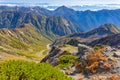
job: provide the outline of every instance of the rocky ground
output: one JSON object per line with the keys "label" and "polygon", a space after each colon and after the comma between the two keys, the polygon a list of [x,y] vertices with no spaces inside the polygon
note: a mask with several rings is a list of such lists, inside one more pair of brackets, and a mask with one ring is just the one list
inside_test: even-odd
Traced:
{"label": "rocky ground", "polygon": [[75,67],[70,68],[72,69],[64,70],[65,74],[66,73],[70,76],[74,78],[76,80],[82,79],[87,80],[98,80],[98,78],[101,80],[108,80],[105,78],[111,77],[109,78],[114,77],[115,77],[115,76],[119,78],[115,79],[109,79],[112,80],[119,80],[120,78],[120,47],[115,47],[113,48],[109,46],[104,47],[106,48],[105,51],[106,52],[103,52],[104,55],[108,57],[110,58],[108,59],[115,60],[115,64],[113,68],[108,72],[106,71],[107,72],[102,71],[104,72],[100,71],[102,72],[95,74],[88,74],[88,75],[81,73],[75,73],[75,69],[76,71]]}
{"label": "rocky ground", "polygon": [[[76,80],[83,80],[81,79],[86,80],[119,80],[120,78],[120,46],[114,47],[108,46],[104,46],[104,48],[99,50],[98,48],[98,50],[94,50],[94,48],[86,45],[80,44],[79,44],[77,48],[77,49],[72,47],[73,51],[72,50],[66,50],[71,48],[69,47],[71,46],[63,47],[64,46],[57,47],[53,47],[49,53],[42,61],[43,62],[47,62],[53,65],[54,66],[60,65],[59,64],[59,57],[63,55],[68,53],[68,51],[70,51],[71,55],[76,56],[79,58],[80,62],[82,64],[82,68],[79,64],[78,68],[77,68],[74,63],[73,65],[68,67],[69,68],[60,68],[61,72],[62,71],[69,76],[73,77]],[[98,58],[97,61],[98,62],[93,61],[90,66],[86,65],[89,64],[91,59],[88,59],[88,61],[87,61],[88,55],[93,55],[94,57],[92,58]],[[83,67],[84,69],[84,72],[79,72],[79,69],[83,69]],[[92,70],[96,70],[96,72],[91,72]],[[92,54],[95,53],[95,55]],[[95,64],[96,62],[98,64]],[[86,67],[88,67],[90,68],[88,68]],[[99,55],[96,55],[97,54]],[[87,68],[85,68],[84,67],[85,67]]]}

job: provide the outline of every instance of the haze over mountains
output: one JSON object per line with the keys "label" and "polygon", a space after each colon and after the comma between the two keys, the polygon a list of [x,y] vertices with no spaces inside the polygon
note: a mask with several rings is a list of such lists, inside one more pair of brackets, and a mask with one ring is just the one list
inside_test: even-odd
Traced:
{"label": "haze over mountains", "polygon": [[[82,5],[84,4],[80,4],[78,5],[70,5],[66,6],[68,7],[75,10],[79,11],[83,11],[88,10],[95,11],[105,9],[111,10],[115,9],[119,9],[120,7],[120,5],[118,4],[98,4],[88,5],[90,4],[86,5],[88,4]],[[58,8],[59,7],[61,6],[59,5],[54,5],[47,3],[2,3],[1,1],[0,5],[3,6],[7,5],[8,6],[26,6],[24,7],[33,6],[39,6],[45,8],[49,10],[54,10]]]}

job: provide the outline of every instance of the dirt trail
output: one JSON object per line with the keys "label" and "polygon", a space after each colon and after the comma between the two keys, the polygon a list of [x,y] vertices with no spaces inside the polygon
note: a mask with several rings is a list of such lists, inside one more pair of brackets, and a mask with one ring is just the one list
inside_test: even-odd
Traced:
{"label": "dirt trail", "polygon": [[51,49],[50,46],[50,44],[47,44],[46,46],[48,50]]}

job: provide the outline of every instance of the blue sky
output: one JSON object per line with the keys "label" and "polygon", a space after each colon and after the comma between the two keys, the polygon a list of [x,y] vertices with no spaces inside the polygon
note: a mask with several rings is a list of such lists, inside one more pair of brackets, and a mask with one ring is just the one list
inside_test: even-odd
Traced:
{"label": "blue sky", "polygon": [[54,6],[63,5],[67,5],[65,6],[69,5],[73,6],[74,5],[89,5],[102,4],[120,4],[120,0],[0,0],[0,3],[9,3],[7,4],[14,3],[29,3],[33,4],[38,3],[44,3],[42,4],[47,3],[50,5],[56,5]]}

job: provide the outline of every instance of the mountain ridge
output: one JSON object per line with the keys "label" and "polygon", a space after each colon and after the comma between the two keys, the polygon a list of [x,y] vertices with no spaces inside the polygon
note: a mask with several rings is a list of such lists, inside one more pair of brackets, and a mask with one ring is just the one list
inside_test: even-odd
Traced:
{"label": "mountain ridge", "polygon": [[96,28],[101,25],[104,24],[110,24],[108,23],[114,24],[119,27],[120,25],[119,21],[120,19],[119,15],[120,9],[111,10],[107,10],[91,11],[90,10],[84,11],[76,11],[72,9],[65,7],[67,6],[62,6],[53,11],[50,11],[44,8],[36,7],[12,7],[0,6],[0,11],[11,11],[9,10],[18,11],[27,12],[31,12],[35,14],[39,14],[47,16],[60,16],[67,20],[68,21],[73,22],[71,23],[75,24],[77,30],[82,31],[88,31],[92,29]]}
{"label": "mountain ridge", "polygon": [[75,28],[75,24],[71,23],[73,22],[68,21],[65,19],[59,16],[53,17],[55,16],[48,17],[40,14],[26,13],[21,12],[17,11],[2,11],[0,14],[0,28],[18,28],[23,27],[24,24],[29,23],[33,24],[41,33],[44,32],[44,34],[48,35],[48,34],[52,36],[62,36],[76,32],[77,32],[79,31]]}
{"label": "mountain ridge", "polygon": [[119,48],[120,44],[120,33],[118,34],[116,34],[102,38],[91,42],[92,43],[89,43],[90,46],[103,45],[107,45],[116,47],[117,45]]}
{"label": "mountain ridge", "polygon": [[52,45],[55,46],[56,45],[60,45],[61,43],[61,45],[65,44],[69,44],[77,46],[78,43],[88,43],[93,41],[99,39],[112,35],[119,34],[120,33],[120,29],[118,29],[115,25],[111,24],[103,24],[105,25],[101,25],[100,27],[94,29],[87,32],[78,33],[74,33],[66,36],[64,36],[56,40],[55,41]]}

